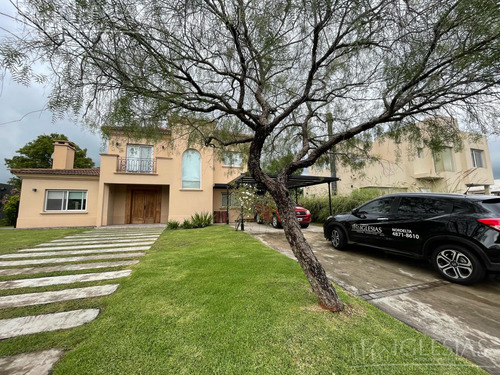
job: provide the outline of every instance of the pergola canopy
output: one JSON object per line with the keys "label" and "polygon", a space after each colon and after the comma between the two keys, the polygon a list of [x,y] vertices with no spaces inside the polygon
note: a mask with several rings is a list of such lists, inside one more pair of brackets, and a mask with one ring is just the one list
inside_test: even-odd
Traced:
{"label": "pergola canopy", "polygon": [[[316,185],[325,183],[328,184],[328,192],[330,216],[332,213],[332,207],[330,183],[341,180],[339,178],[335,177],[312,176],[296,175],[291,175],[286,184],[288,189],[296,189]],[[218,188],[227,189],[228,193],[230,188],[239,186],[245,184],[256,186],[258,190],[264,191],[266,190],[264,185],[258,182],[247,172],[243,174],[226,184],[214,184],[214,188]],[[229,224],[229,206],[226,207],[227,213],[226,220],[226,224]],[[276,179],[278,175],[268,174],[269,177]],[[242,230],[244,230],[244,222],[241,225]],[[297,200],[297,189],[296,191],[296,202]]]}
{"label": "pergola canopy", "polygon": [[[325,183],[329,183],[341,180],[336,177],[310,176],[300,175],[293,175],[288,178],[287,187],[289,189],[293,189],[316,185]],[[227,184],[230,186],[238,186],[242,184],[256,185],[258,189],[265,189],[263,185],[259,183],[251,176],[247,173],[244,173]],[[278,176],[270,173],[268,176],[274,179]]]}

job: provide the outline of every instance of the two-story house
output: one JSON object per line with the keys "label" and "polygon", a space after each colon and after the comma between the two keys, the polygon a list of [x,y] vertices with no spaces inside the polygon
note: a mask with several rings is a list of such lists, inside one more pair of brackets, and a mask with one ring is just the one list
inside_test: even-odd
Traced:
{"label": "two-story house", "polygon": [[[352,171],[349,167],[336,165],[337,175],[341,177],[341,181],[337,182],[337,194],[349,194],[353,189],[374,188],[387,192],[407,191],[420,192],[438,192],[463,193],[467,191],[484,194],[490,194],[489,187],[494,181],[487,139],[483,136],[472,136],[467,133],[462,133],[462,148],[457,148],[450,145],[437,153],[433,153],[428,149],[410,144],[406,141],[397,144],[393,139],[383,138],[375,140],[372,145],[371,154],[377,156],[378,160],[369,164],[361,170]],[[312,167],[308,171],[310,176],[330,176],[330,169]],[[323,195],[328,194],[323,187],[306,188],[306,195]]]}
{"label": "two-story house", "polygon": [[212,148],[189,145],[186,137],[176,136],[174,142],[169,130],[165,129],[159,141],[151,142],[144,139],[132,139],[117,130],[109,137],[107,153],[101,154],[100,168],[90,169],[73,169],[75,147],[70,141],[55,141],[52,169],[17,169],[10,171],[23,179],[17,228],[85,226],[102,226],[123,224],[166,223],[170,220],[183,221],[196,213],[225,211],[228,201],[225,185],[243,172],[241,153],[225,152],[221,158]]}

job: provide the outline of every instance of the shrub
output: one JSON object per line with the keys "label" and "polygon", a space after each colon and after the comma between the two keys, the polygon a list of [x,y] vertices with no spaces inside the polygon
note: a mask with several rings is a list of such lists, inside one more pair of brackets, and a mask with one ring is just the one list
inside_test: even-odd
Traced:
{"label": "shrub", "polygon": [[201,228],[206,227],[212,225],[213,219],[213,215],[208,213],[209,212],[203,212],[199,214],[197,213],[191,217],[191,222],[194,228]]}
{"label": "shrub", "polygon": [[185,219],[181,225],[182,228],[185,229],[191,229],[193,228],[193,224],[192,224],[191,220],[187,219]]}
{"label": "shrub", "polygon": [[[336,196],[332,197],[332,214],[337,214],[345,212],[348,212],[366,202],[383,194],[380,190],[374,189],[359,189],[354,191],[350,194],[345,196]],[[313,222],[324,222],[330,214],[329,209],[329,200],[327,195],[322,197],[306,197],[302,198],[300,203],[311,212]]]}
{"label": "shrub", "polygon": [[167,226],[168,229],[170,229],[174,230],[179,228],[180,224],[178,221],[168,221]]}
{"label": "shrub", "polygon": [[16,220],[17,212],[17,207],[20,197],[19,195],[6,195],[3,200],[2,203],[4,204],[3,209],[3,213],[5,214],[5,218],[3,220],[3,224],[8,225],[14,225]]}

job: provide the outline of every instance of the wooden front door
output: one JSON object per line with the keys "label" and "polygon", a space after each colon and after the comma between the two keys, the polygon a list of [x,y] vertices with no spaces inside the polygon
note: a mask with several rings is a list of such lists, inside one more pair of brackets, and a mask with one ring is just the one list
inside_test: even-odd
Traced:
{"label": "wooden front door", "polygon": [[135,224],[145,224],[158,223],[160,222],[161,204],[161,191],[153,190],[132,190],[131,197],[130,223]]}

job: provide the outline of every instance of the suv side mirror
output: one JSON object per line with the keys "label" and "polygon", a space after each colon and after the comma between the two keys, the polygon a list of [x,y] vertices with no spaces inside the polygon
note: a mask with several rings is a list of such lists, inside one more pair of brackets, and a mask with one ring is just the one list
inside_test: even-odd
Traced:
{"label": "suv side mirror", "polygon": [[351,213],[355,216],[361,218],[366,218],[365,212],[364,211],[360,211],[359,208],[356,208],[351,211]]}

